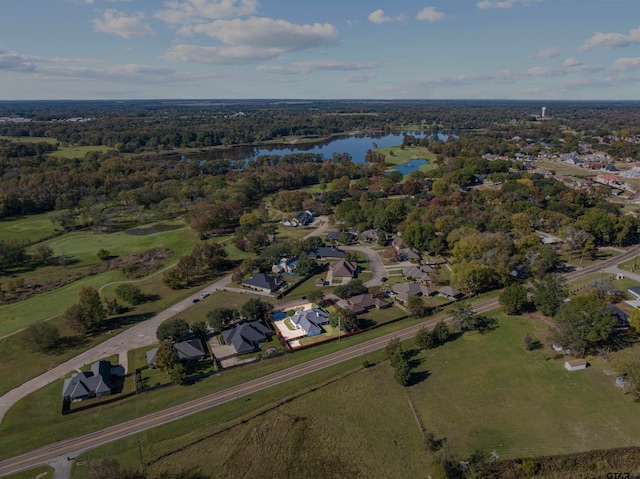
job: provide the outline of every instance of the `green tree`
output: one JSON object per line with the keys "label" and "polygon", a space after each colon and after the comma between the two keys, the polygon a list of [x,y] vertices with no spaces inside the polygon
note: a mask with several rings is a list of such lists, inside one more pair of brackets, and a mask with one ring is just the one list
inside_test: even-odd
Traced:
{"label": "green tree", "polygon": [[575,351],[584,351],[609,338],[613,327],[617,321],[606,306],[606,302],[593,293],[572,299],[563,305],[554,318],[556,326],[555,335],[558,343]]}
{"label": "green tree", "polygon": [[181,363],[177,363],[167,371],[170,379],[174,384],[178,384],[182,385],[186,384],[188,378],[187,369],[185,365]]}
{"label": "green tree", "polygon": [[424,299],[420,296],[409,296],[407,303],[407,307],[410,313],[414,317],[423,317],[426,312],[426,307]]}
{"label": "green tree", "polygon": [[174,342],[177,341],[184,336],[190,331],[190,326],[184,319],[178,318],[171,318],[161,323],[158,327],[156,333],[157,338],[160,342],[168,339]]}
{"label": "green tree", "polygon": [[102,261],[104,261],[108,259],[110,255],[109,251],[105,249],[102,248],[98,250],[97,255],[98,259]]}
{"label": "green tree", "polygon": [[325,296],[323,291],[319,290],[314,290],[307,294],[307,299],[310,301],[314,302],[321,301],[324,297]]}
{"label": "green tree", "polygon": [[450,340],[451,336],[451,332],[449,327],[441,319],[435,326],[432,332],[432,334],[437,344],[440,345],[444,344]]}
{"label": "green tree", "polygon": [[65,311],[64,316],[72,328],[83,333],[94,330],[100,326],[102,322],[106,317],[107,313],[103,306],[101,299],[97,290],[91,287],[85,287],[80,290],[79,295],[79,302]]}
{"label": "green tree", "polygon": [[220,332],[227,326],[239,318],[239,311],[235,309],[222,307],[210,310],[206,315],[207,321],[210,327],[216,332]]}
{"label": "green tree", "polygon": [[401,385],[405,387],[410,385],[411,381],[411,368],[409,362],[406,358],[404,358],[394,365],[394,379]]}
{"label": "green tree", "polygon": [[253,298],[248,301],[241,307],[240,312],[244,317],[251,321],[265,319],[270,311],[273,309],[273,305],[268,302],[262,300],[257,298]]}
{"label": "green tree", "polygon": [[344,298],[357,295],[364,294],[368,291],[364,285],[361,280],[356,278],[350,281],[349,283],[337,286],[334,289],[334,294],[339,297]]}
{"label": "green tree", "polygon": [[640,310],[635,308],[634,308],[629,317],[629,325],[634,331],[639,332],[640,332]]}
{"label": "green tree", "polygon": [[404,353],[399,338],[393,337],[388,343],[384,350],[385,358],[389,360],[392,365],[394,365],[404,359]]}
{"label": "green tree", "polygon": [[617,373],[624,377],[626,381],[630,384],[637,394],[640,393],[640,347],[637,346],[625,349],[617,353],[613,362],[614,368]]}
{"label": "green tree", "polygon": [[544,278],[534,283],[532,294],[532,300],[537,310],[548,316],[552,316],[562,304],[567,297],[567,292],[565,286],[565,280],[559,275],[549,275]]}
{"label": "green tree", "polygon": [[161,371],[167,373],[179,362],[177,353],[170,340],[164,340],[161,342],[155,357],[155,367]]}
{"label": "green tree", "polygon": [[60,334],[58,328],[49,322],[43,321],[39,321],[28,326],[24,333],[23,339],[29,348],[35,351],[48,352],[55,350],[60,341]]}
{"label": "green tree", "polygon": [[33,261],[40,265],[45,266],[51,264],[53,259],[54,253],[51,247],[47,245],[37,245],[34,250],[32,256]]}
{"label": "green tree", "polygon": [[515,283],[506,287],[499,297],[499,302],[504,312],[510,315],[521,313],[528,302],[526,287],[520,284]]}
{"label": "green tree", "polygon": [[115,290],[115,294],[122,300],[127,302],[133,305],[137,305],[143,303],[146,298],[139,287],[129,283],[124,283],[117,286]]}
{"label": "green tree", "polygon": [[424,327],[417,331],[415,338],[415,342],[417,346],[421,349],[431,349],[436,347],[436,342],[434,336],[431,331]]}

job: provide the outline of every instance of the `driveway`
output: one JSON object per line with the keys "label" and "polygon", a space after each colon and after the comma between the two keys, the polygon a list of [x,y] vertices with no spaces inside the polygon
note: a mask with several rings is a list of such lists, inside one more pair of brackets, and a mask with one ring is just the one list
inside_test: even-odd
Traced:
{"label": "driveway", "polygon": [[382,278],[387,276],[387,273],[383,263],[376,251],[369,247],[365,246],[345,246],[343,249],[347,251],[357,251],[364,254],[369,265],[373,276],[372,279],[363,284],[368,287],[375,286],[380,286],[382,283]]}

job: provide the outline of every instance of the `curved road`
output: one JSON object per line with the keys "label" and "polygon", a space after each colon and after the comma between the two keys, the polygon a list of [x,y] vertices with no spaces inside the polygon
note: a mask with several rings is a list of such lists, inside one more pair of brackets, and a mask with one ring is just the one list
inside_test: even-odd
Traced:
{"label": "curved road", "polygon": [[[28,469],[51,462],[64,455],[74,455],[107,443],[178,419],[302,376],[363,355],[369,352],[383,349],[391,338],[397,337],[401,340],[411,339],[419,329],[425,326],[434,326],[439,320],[450,321],[451,315],[439,315],[421,323],[310,361],[206,396],[133,420],[78,437],[51,444],[4,461],[0,462],[0,476]],[[565,275],[566,281],[573,281],[615,265],[633,257],[637,253],[635,248],[626,253],[583,269],[579,269]],[[498,307],[498,299],[494,298],[473,304],[477,312],[486,312]]]}

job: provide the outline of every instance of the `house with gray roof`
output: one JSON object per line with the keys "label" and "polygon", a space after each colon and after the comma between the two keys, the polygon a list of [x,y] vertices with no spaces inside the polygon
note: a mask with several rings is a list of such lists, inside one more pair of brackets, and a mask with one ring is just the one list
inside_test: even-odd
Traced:
{"label": "house with gray roof", "polygon": [[246,287],[253,289],[270,293],[278,289],[283,286],[284,282],[280,277],[273,276],[262,273],[256,273],[246,280],[243,280],[241,284]]}
{"label": "house with gray roof", "polygon": [[367,293],[351,297],[345,302],[339,302],[338,305],[357,314],[362,314],[369,310],[374,308],[379,309],[389,308],[392,304],[375,297],[371,294]]}
{"label": "house with gray roof", "polygon": [[397,294],[396,299],[406,305],[411,296],[431,296],[438,293],[438,291],[422,284],[414,283],[407,282],[394,285],[393,289]]}
{"label": "house with gray roof", "polygon": [[357,234],[347,231],[338,231],[336,232],[331,232],[327,234],[326,239],[328,241],[334,242],[335,241],[340,241],[340,239],[344,234],[347,239],[347,243],[353,241],[357,238]]}
{"label": "house with gray roof", "polygon": [[427,265],[421,265],[417,266],[411,266],[403,269],[402,273],[405,278],[411,278],[415,280],[427,283],[431,280],[429,273],[432,273],[434,270],[431,266]]}
{"label": "house with gray roof", "polygon": [[[179,342],[173,344],[173,347],[180,361],[190,362],[199,360],[205,357],[207,353],[200,339],[193,339]],[[158,348],[153,348],[145,353],[147,363],[150,367],[155,365],[155,360]]]}
{"label": "house with gray roof", "polygon": [[450,286],[443,286],[445,287],[440,288],[439,292],[440,294],[448,299],[455,301],[462,298],[464,296],[463,293],[456,289]]}
{"label": "house with gray roof", "polygon": [[307,254],[310,257],[316,259],[332,258],[333,259],[341,259],[346,258],[346,253],[342,250],[338,248],[334,247],[328,247],[322,246],[320,247],[316,247],[311,249]]}
{"label": "house with gray roof", "polygon": [[317,307],[312,309],[300,311],[290,318],[291,322],[296,328],[305,332],[307,336],[314,336],[322,333],[323,331],[322,326],[328,324],[329,320],[329,313],[322,308]]}
{"label": "house with gray roof", "polygon": [[232,328],[222,331],[222,336],[226,344],[233,346],[237,354],[245,354],[253,352],[258,348],[260,343],[264,342],[274,332],[261,320],[257,320],[238,324]]}
{"label": "house with gray roof", "polygon": [[110,361],[101,360],[91,365],[90,371],[76,373],[70,378],[64,380],[62,396],[64,401],[80,401],[94,397],[102,397],[111,395],[111,376],[112,370]]}

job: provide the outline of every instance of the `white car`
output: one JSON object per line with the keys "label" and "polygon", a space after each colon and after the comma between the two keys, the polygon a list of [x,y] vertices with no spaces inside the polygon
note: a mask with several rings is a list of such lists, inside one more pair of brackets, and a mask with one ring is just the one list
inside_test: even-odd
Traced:
{"label": "white car", "polygon": [[209,296],[211,294],[207,292],[201,294],[201,298],[203,298],[203,299]]}

